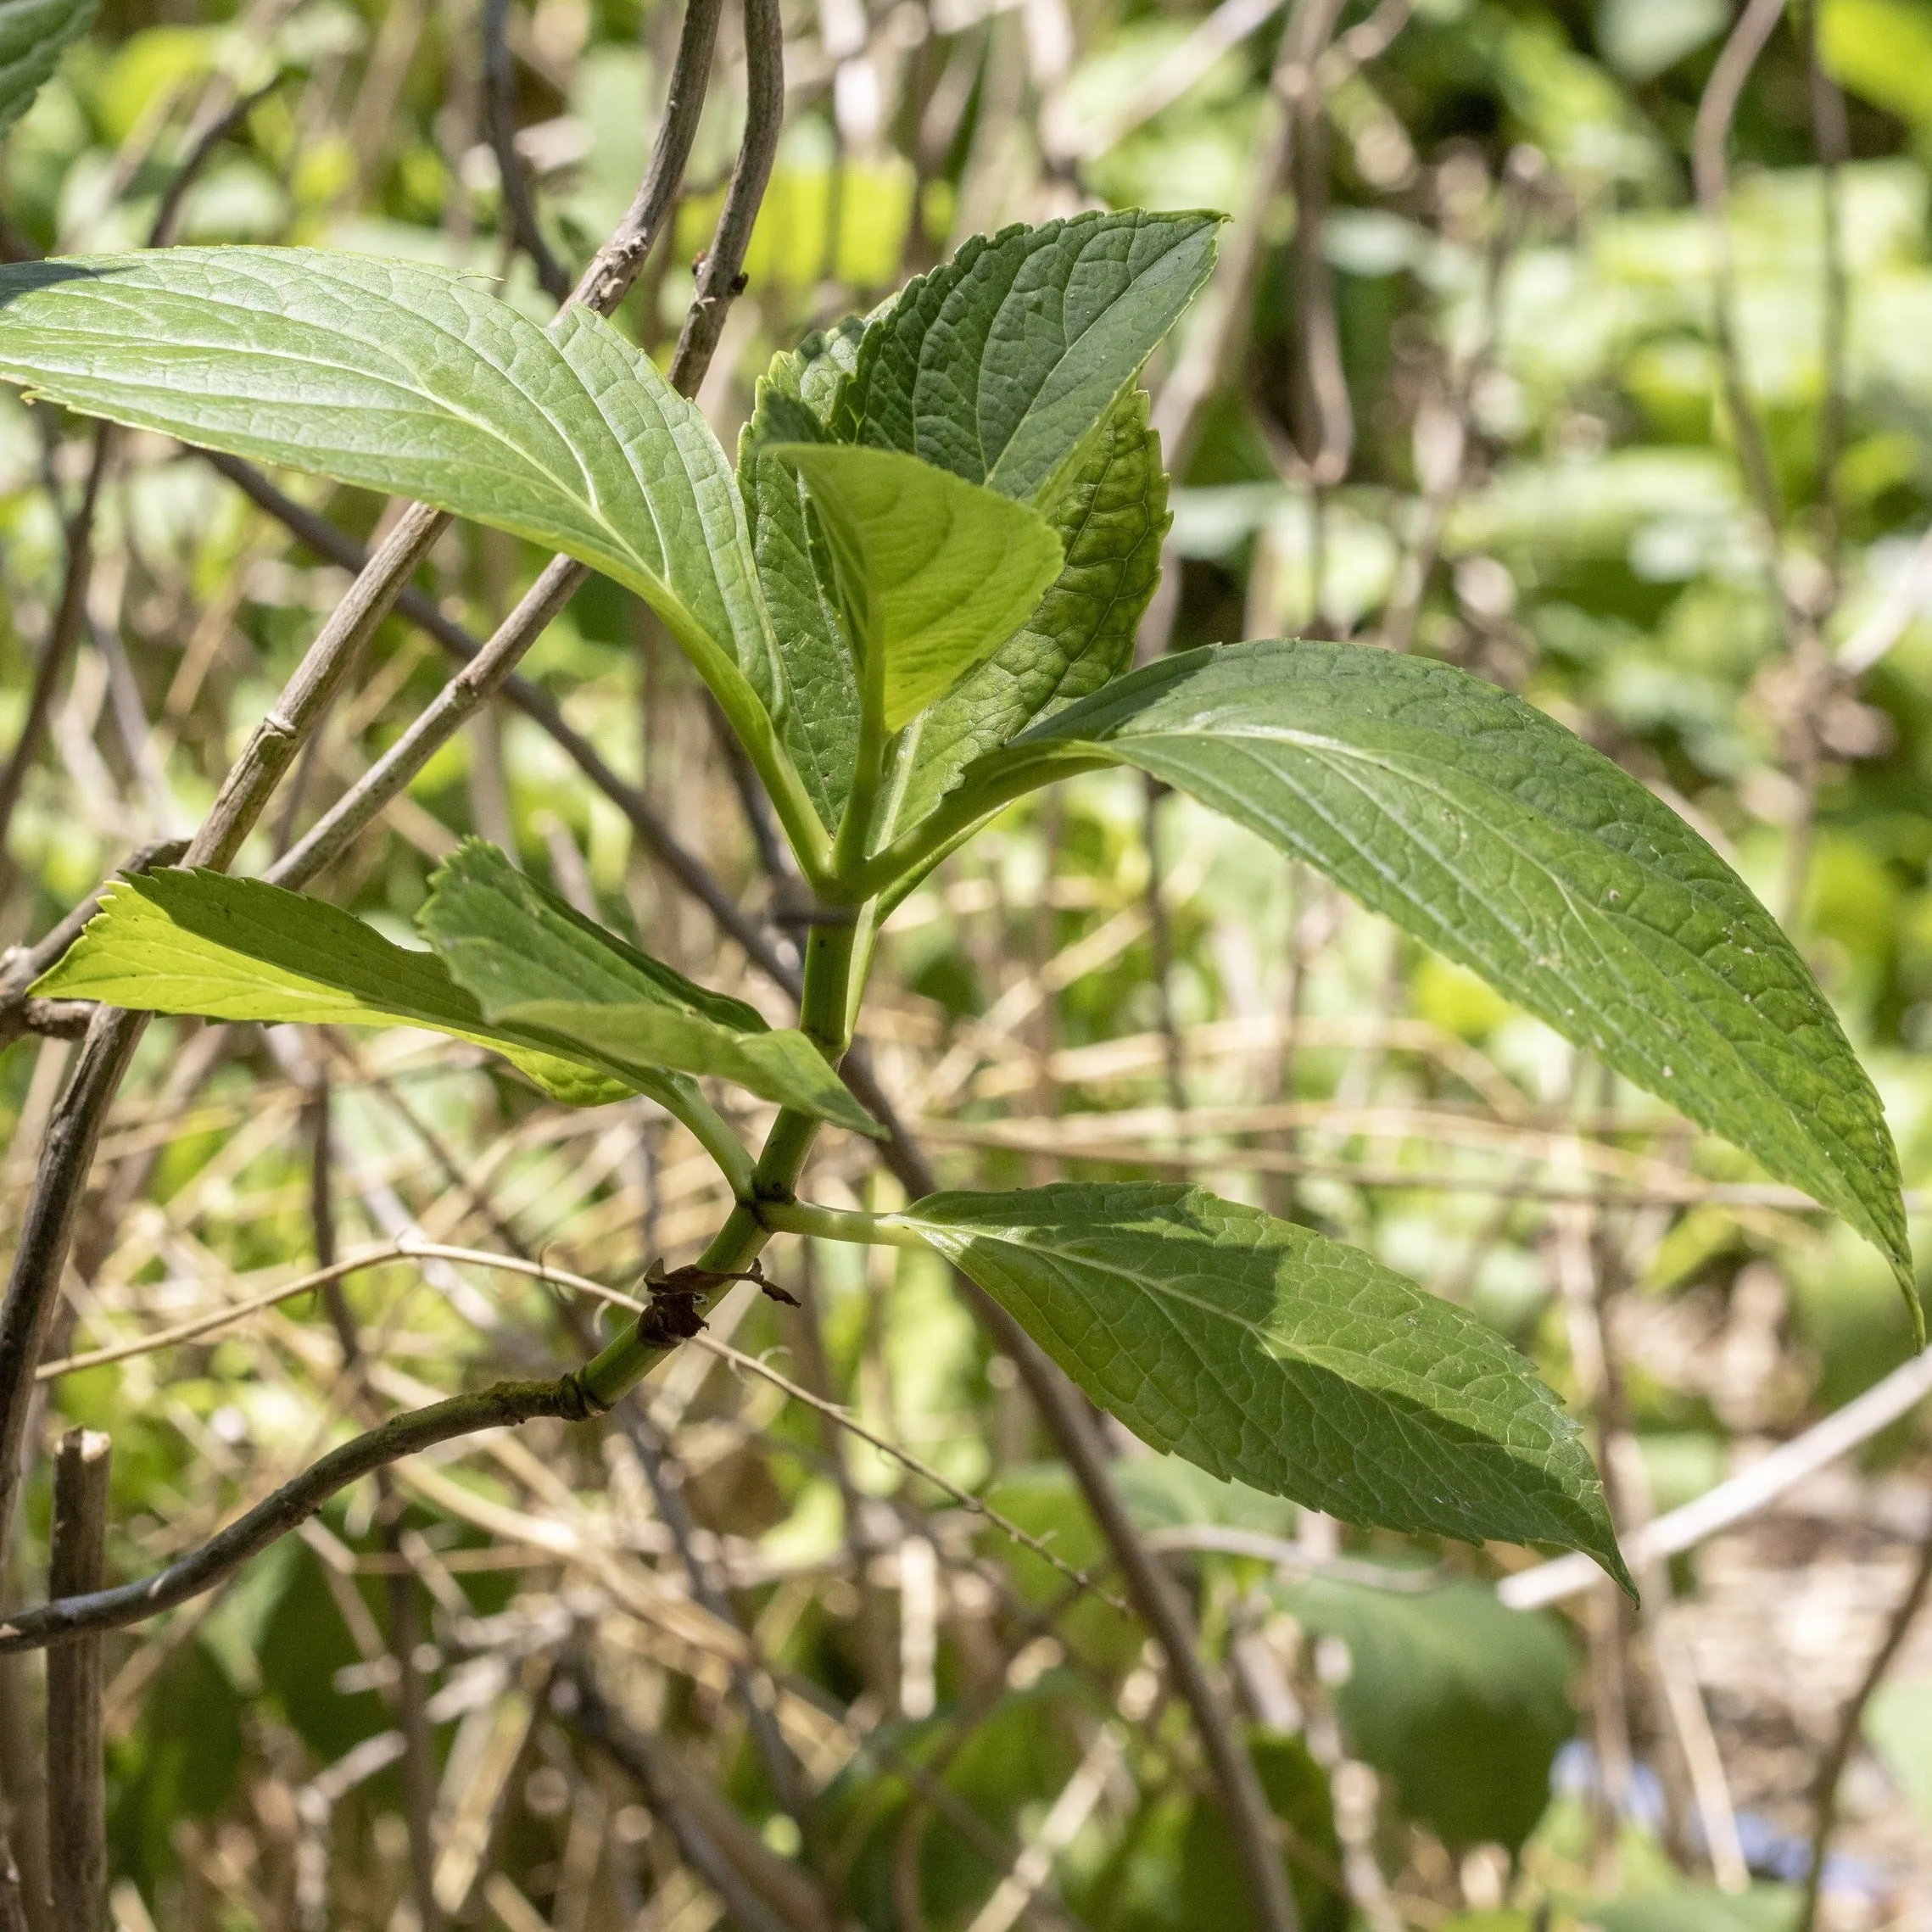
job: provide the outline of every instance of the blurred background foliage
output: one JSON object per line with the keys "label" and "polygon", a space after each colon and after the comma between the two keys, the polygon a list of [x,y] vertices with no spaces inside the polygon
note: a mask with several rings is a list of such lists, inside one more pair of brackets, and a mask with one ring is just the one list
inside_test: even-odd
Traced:
{"label": "blurred background foliage", "polygon": [[[701,400],[729,447],[771,354],[886,296],[974,232],[1108,203],[1229,210],[1222,272],[1148,381],[1175,477],[1167,572],[1142,651],[1260,635],[1328,635],[1424,651],[1522,692],[1639,775],[1728,855],[1795,933],[1884,1092],[1911,1188],[1932,1183],[1932,31],[1929,0],[1812,0],[1778,14],[1725,126],[1712,79],[1740,19],[1726,0],[802,0],[787,6],[788,126],[737,304]],[[727,1912],[676,1826],[695,1819],[777,1926],[1188,1932],[1245,1923],[1235,1857],[1198,1747],[1143,1633],[933,1485],[750,1372],[689,1351],[651,1383],[641,1425],[477,1439],[360,1487],[215,1595],[109,1647],[113,1909],[120,1928],[698,1928]],[[1195,807],[1116,774],[1017,807],[907,903],[889,934],[869,1033],[888,1083],[960,1182],[1186,1174],[1369,1248],[1528,1348],[1594,1433],[1627,1530],[1710,1491],[1900,1367],[1910,1325],[1875,1256],[1499,1000]],[[1816,1831],[1815,1782],[1842,1728],[1850,1748],[1818,1912],[1841,1932],[1932,1920],[1932,1632],[1907,1638],[1876,1696],[1850,1705],[1932,1524],[1924,1420],[1912,1410],[1727,1533],[1648,1567],[1641,1613],[1590,1589],[1532,1615],[1495,1593],[1536,1555],[1367,1536],[1114,1442],[1142,1530],[1170,1555],[1252,1735],[1309,1932],[1598,1923],[1617,1932],[1790,1932]],[[399,1234],[548,1260],[624,1289],[653,1255],[686,1259],[721,1211],[709,1166],[644,1102],[572,1114],[470,1053],[406,1032],[355,1037],[158,1024],[104,1139],[53,1353],[124,1352],[53,1378],[44,1423],[112,1431],[114,1574],[166,1561],[369,1414],[497,1371],[555,1372],[598,1320],[581,1296],[457,1261],[394,1261],[181,1343],[160,1333]],[[111,0],[3,148],[8,253],[139,247],[188,156],[240,101],[182,202],[177,240],[321,244],[463,266],[547,314],[528,257],[508,237],[477,0]],[[0,942],[36,939],[139,845],[191,829],[346,582],[191,453],[131,435],[108,475],[84,626],[0,859]],[[929,1259],[778,1246],[802,1311],[735,1294],[712,1326],[1086,1566],[1105,1550],[1015,1384]],[[491,710],[448,747],[317,888],[402,939],[436,861],[471,830],[677,964],[780,1009],[538,722]],[[550,249],[573,271],[621,217],[645,163],[682,13],[670,0],[511,0],[514,142]],[[639,605],[594,581],[524,667],[748,904],[782,911],[696,684]],[[0,742],[16,742],[51,623],[92,429],[0,393]],[[389,623],[241,867],[254,870],[389,744],[448,675],[433,642]],[[667,358],[737,148],[744,57],[729,15],[684,203],[619,322]],[[0,1057],[0,1218],[15,1226],[70,1046],[27,1036]],[[447,612],[487,631],[544,560],[494,533],[455,529],[424,578]],[[39,1795],[36,1661],[0,1667],[0,1783],[31,1880]],[[835,1203],[893,1204],[863,1146],[835,1137],[812,1185]],[[37,1597],[49,1500],[43,1464],[8,1591]],[[284,486],[364,539],[386,506],[290,477]],[[407,1776],[414,1699],[430,1775]]]}

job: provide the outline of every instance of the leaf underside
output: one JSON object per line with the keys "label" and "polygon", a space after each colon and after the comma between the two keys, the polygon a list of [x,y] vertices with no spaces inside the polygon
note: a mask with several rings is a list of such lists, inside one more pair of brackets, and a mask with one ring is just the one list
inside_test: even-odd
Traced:
{"label": "leaf underside", "polygon": [[1516,1350],[1484,1326],[1357,1251],[1196,1188],[1155,1184],[1064,1185],[1003,1194],[943,1193],[918,1203],[901,1217],[1008,1310],[1088,1395],[1157,1449],[1181,1455],[1212,1472],[1360,1523],[1477,1541],[1492,1538],[1585,1550],[1629,1589],[1597,1477],[1573,1424]]}
{"label": "leaf underside", "polygon": [[494,1028],[438,957],[397,946],[342,909],[258,881],[171,868],[114,882],[102,896],[101,909],[59,962],[35,984],[37,995],[96,1000],[131,1010],[264,1023],[420,1026],[481,1045],[501,1053],[554,1097],[577,1104],[597,1104],[640,1089],[638,1085]]}
{"label": "leaf underside", "polygon": [[84,412],[173,435],[187,442],[419,500],[562,551],[608,574],[651,602],[715,687],[747,684],[768,710],[778,702],[782,677],[734,475],[700,412],[606,321],[575,309],[547,332],[452,271],[332,251],[236,247],[168,249],[0,268],[0,376]]}
{"label": "leaf underside", "polygon": [[88,28],[96,12],[96,0],[0,0],[0,135],[4,135],[27,109],[41,87],[52,75],[64,51]]}
{"label": "leaf underside", "polygon": [[1917,1310],[1896,1156],[1879,1097],[1808,969],[1769,914],[1717,853],[1640,784],[1559,724],[1511,695],[1448,667],[1355,645],[1268,641],[1187,653],[1137,672],[1054,718],[980,765],[988,773],[1029,758],[1125,761],[1197,797],[1333,880],[1700,1125],[1735,1142],[1771,1172],[1842,1215],[1885,1253]]}

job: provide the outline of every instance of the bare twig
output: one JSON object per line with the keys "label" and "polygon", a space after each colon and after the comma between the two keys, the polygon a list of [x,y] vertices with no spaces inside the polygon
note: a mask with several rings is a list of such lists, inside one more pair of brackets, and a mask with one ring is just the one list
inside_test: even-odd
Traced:
{"label": "bare twig", "polygon": [[[589,574],[586,567],[561,556],[553,560],[489,640],[365,775],[265,876],[291,887],[311,879],[396,796],[500,685]],[[670,381],[684,395],[694,394],[703,379],[730,303],[742,288],[742,262],[781,133],[784,101],[782,39],[774,0],[746,0],[750,112],[733,181],[670,371]],[[649,246],[627,260],[628,272],[589,271],[572,299],[606,312],[622,299]]]}
{"label": "bare twig", "polygon": [[7,839],[28,774],[45,743],[55,694],[76,648],[82,628],[93,563],[93,526],[106,472],[114,451],[116,431],[104,422],[95,425],[90,462],[79,504],[67,525],[64,537],[66,561],[60,598],[44,639],[20,729],[9,759],[0,774],[0,891],[5,891],[14,874]]}
{"label": "bare twig", "polygon": [[1836,1820],[1839,1793],[1845,1769],[1860,1734],[1865,1711],[1901,1649],[1932,1586],[1932,1532],[1922,1542],[1914,1570],[1905,1593],[1891,1615],[1884,1637],[1858,1685],[1841,1712],[1839,1725],[1819,1771],[1814,1789],[1815,1819],[1810,1849],[1810,1862],[1800,1907],[1795,1921],[1795,1932],[1812,1932],[1818,1910],[1826,1857]]}
{"label": "bare twig", "polygon": [[[47,1819],[50,1882],[58,1932],[98,1932],[105,1918],[105,1799],[102,1716],[103,1665],[100,1639],[95,1635],[61,1647],[47,1662]],[[54,1510],[49,1561],[49,1594],[61,1596],[98,1592],[104,1581],[110,1441],[105,1434],[76,1428],[63,1437],[55,1460]]]}
{"label": "bare twig", "polygon": [[703,106],[723,0],[690,0],[680,33],[662,118],[647,171],[626,218],[584,271],[571,298],[600,314],[611,315],[633,285],[678,198]]}
{"label": "bare twig", "polygon": [[695,295],[684,322],[672,365],[672,381],[684,394],[695,394],[704,380],[731,304],[744,286],[743,265],[777,151],[785,115],[783,31],[778,0],[744,0],[743,13],[746,53],[747,120],[740,152],[714,238],[699,269]]}
{"label": "bare twig", "polygon": [[600,1411],[572,1375],[553,1382],[501,1382],[398,1415],[331,1452],[187,1556],[151,1577],[117,1587],[60,1599],[11,1615],[0,1627],[0,1652],[47,1647],[90,1633],[137,1622],[198,1595],[265,1548],[317,1513],[331,1497],[364,1476],[444,1442],[544,1416],[581,1421]]}
{"label": "bare twig", "polygon": [[507,37],[508,0],[483,0],[483,74],[490,139],[499,165],[501,198],[510,241],[529,258],[541,288],[561,305],[571,294],[569,275],[550,249],[538,218],[528,168],[516,145],[514,66]]}
{"label": "bare twig", "polygon": [[[1635,1531],[1623,1547],[1633,1570],[1686,1550],[1763,1510],[1795,1486],[1873,1438],[1932,1392],[1932,1351],[1914,1356],[1859,1397],[1704,1494]],[[1591,1557],[1572,1553],[1506,1577],[1498,1585],[1498,1598],[1512,1607],[1532,1610],[1566,1600],[1601,1582],[1602,1573]]]}

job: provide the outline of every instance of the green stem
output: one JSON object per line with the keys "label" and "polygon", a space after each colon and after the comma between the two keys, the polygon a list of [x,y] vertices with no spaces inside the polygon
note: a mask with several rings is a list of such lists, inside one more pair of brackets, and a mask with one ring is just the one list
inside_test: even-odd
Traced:
{"label": "green stem", "polygon": [[853,1243],[923,1249],[927,1244],[924,1237],[910,1226],[894,1218],[831,1209],[794,1200],[787,1203],[760,1203],[759,1218],[768,1230]]}
{"label": "green stem", "polygon": [[733,1128],[712,1104],[695,1089],[688,1094],[671,1091],[652,1094],[691,1133],[723,1172],[735,1198],[743,1198],[751,1192],[756,1170],[752,1157]]}
{"label": "green stem", "polygon": [[917,869],[984,818],[1033,790],[1079,772],[1111,768],[1120,761],[1096,747],[1058,746],[1002,765],[977,782],[969,782],[891,844],[863,859],[849,874],[848,887],[862,902],[887,891],[896,882]]}
{"label": "green stem", "polygon": [[[743,1181],[732,1177],[737,1203],[699,1259],[698,1266],[722,1275],[744,1273],[768,1243],[777,1224],[770,1217],[786,1209],[822,1125],[815,1117],[784,1108],[776,1118],[757,1162]],[[855,929],[848,925],[813,927],[807,941],[801,1011],[801,1026],[835,1065],[850,1043],[849,1016]],[[577,1380],[593,1401],[608,1409],[655,1365],[668,1350],[645,1339],[634,1324],[577,1373]],[[706,1312],[718,1298],[716,1293],[701,1302],[700,1312]]]}

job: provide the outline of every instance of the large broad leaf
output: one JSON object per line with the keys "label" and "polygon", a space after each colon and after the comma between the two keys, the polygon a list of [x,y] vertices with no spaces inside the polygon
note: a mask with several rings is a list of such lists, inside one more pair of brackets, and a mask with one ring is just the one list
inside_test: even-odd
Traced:
{"label": "large broad leaf", "polygon": [[1574,1734],[1575,1716],[1566,1693],[1575,1657],[1556,1619],[1506,1609],[1486,1585],[1462,1580],[1426,1593],[1385,1592],[1332,1579],[1318,1578],[1278,1589],[1278,1600],[1310,1635],[1344,1640],[1350,1652],[1351,1672],[1337,1693],[1337,1709],[1353,1753],[1391,1779],[1399,1811],[1457,1849],[1494,1841],[1516,1851],[1541,1818],[1549,1801],[1550,1768],[1558,1749]]}
{"label": "large broad leaf", "polygon": [[1586,1550],[1628,1587],[1598,1480],[1572,1423],[1520,1354],[1483,1325],[1354,1249],[1196,1188],[1138,1184],[1055,1186],[1008,1194],[935,1194],[900,1216],[1006,1308],[1090,1397],[1155,1447],[1183,1455],[1212,1472],[1361,1523],[1478,1541],[1495,1538]]}
{"label": "large broad leaf", "polygon": [[76,409],[229,452],[411,498],[556,548],[608,574],[651,602],[745,731],[782,703],[782,668],[756,577],[744,510],[729,463],[696,407],[671,388],[648,359],[591,312],[573,309],[546,332],[460,275],[419,265],[304,249],[221,247],[80,259],[0,268],[0,375]]}
{"label": "large broad leaf", "polygon": [[841,388],[832,422],[838,439],[906,452],[1020,501],[1050,502],[1084,444],[1205,281],[1213,264],[1216,215],[1132,211],[1092,214],[968,241],[952,261],[907,286],[889,313],[866,331],[855,372]]}
{"label": "large broad leaf", "polygon": [[803,476],[824,535],[842,605],[859,646],[862,676],[878,684],[886,729],[896,732],[1015,632],[1058,575],[1064,561],[1060,540],[1033,510],[910,456],[887,450],[808,443],[772,446],[766,455]]}
{"label": "large broad leaf", "polygon": [[87,30],[96,11],[95,0],[0,0],[0,135],[3,135],[27,109],[42,84],[50,77],[64,48]]}
{"label": "large broad leaf", "polygon": [[1189,652],[1144,668],[1057,716],[975,768],[988,778],[1016,775],[1028,761],[1127,762],[1196,796],[1310,865],[1700,1124],[1751,1153],[1773,1175],[1840,1214],[1884,1252],[1916,1310],[1898,1164],[1879,1099],[1804,963],[1746,886],[1704,840],[1636,780],[1551,719],[1510,695],[1452,668],[1362,645],[1270,641]]}
{"label": "large broad leaf", "polygon": [[618,1079],[490,1026],[475,998],[454,982],[440,958],[396,945],[342,909],[259,881],[171,868],[114,882],[102,896],[101,909],[59,962],[34,985],[36,994],[94,1000],[133,1010],[256,1022],[420,1026],[488,1047],[505,1056],[556,1097],[591,1105],[639,1090],[639,1082]]}
{"label": "large broad leaf", "polygon": [[1147,394],[1136,387],[1120,399],[1044,513],[1062,543],[1065,559],[1060,575],[1020,629],[968,673],[907,731],[897,749],[893,796],[879,842],[923,818],[954,785],[970,760],[998,746],[1036,719],[1103,687],[1130,662],[1139,621],[1159,580],[1162,544],[1170,520],[1159,439],[1148,426]]}
{"label": "large broad leaf", "polygon": [[729,1080],[767,1098],[864,1133],[878,1129],[810,1041],[798,1030],[772,1030],[756,1008],[697,985],[589,919],[517,870],[497,847],[471,839],[436,875],[417,922],[459,986],[475,997],[487,1019],[628,1075],[667,1067]]}

